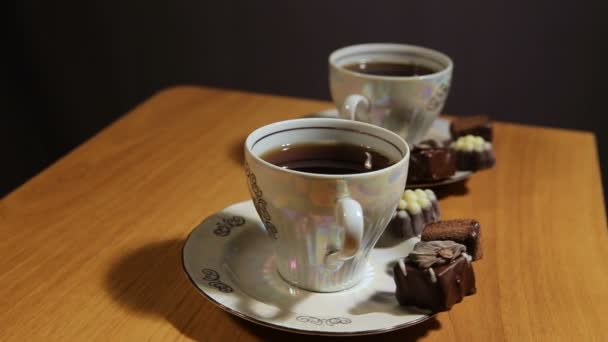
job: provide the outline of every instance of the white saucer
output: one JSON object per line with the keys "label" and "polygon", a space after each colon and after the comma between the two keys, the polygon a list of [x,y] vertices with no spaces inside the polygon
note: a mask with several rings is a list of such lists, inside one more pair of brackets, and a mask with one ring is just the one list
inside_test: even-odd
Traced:
{"label": "white saucer", "polygon": [[271,243],[250,200],[232,205],[209,217],[192,231],[183,248],[183,268],[197,289],[212,302],[232,314],[261,325],[297,333],[327,335],[362,335],[380,333],[414,325],[430,318],[431,313],[414,308],[400,307],[395,297],[395,286],[392,275],[392,266],[395,260],[408,254],[419,239],[415,238],[384,248],[377,247],[372,251],[367,273],[361,283],[350,289],[334,293],[319,293],[302,290],[285,282],[276,271]]}
{"label": "white saucer", "polygon": [[471,171],[456,171],[454,175],[448,178],[441,180],[433,182],[419,183],[414,183],[408,182],[406,185],[406,189],[425,188],[433,188],[445,185],[451,184],[462,181],[470,177],[474,173]]}
{"label": "white saucer", "polygon": [[[438,141],[445,141],[451,139],[450,128],[450,123],[448,120],[441,118],[437,118],[433,123],[431,127],[423,139],[424,140],[430,139]],[[474,173],[470,171],[457,171],[454,175],[446,179],[434,182],[416,183],[407,182],[406,189],[425,188],[432,188],[450,184],[462,181],[470,177]],[[308,117],[334,118],[338,118],[338,113],[336,109],[329,109],[308,115]]]}

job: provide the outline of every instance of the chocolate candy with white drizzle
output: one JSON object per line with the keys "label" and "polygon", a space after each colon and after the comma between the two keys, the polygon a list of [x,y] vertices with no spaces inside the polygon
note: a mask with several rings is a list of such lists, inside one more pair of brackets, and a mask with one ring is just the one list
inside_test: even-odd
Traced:
{"label": "chocolate candy with white drizzle", "polygon": [[460,170],[476,171],[493,167],[495,165],[496,161],[491,142],[485,141],[482,137],[478,136],[467,135],[459,138],[449,145],[455,156],[456,168]]}
{"label": "chocolate candy with white drizzle", "polygon": [[432,190],[428,190],[416,189],[415,191],[407,189],[404,193],[393,216],[390,221],[386,231],[395,237],[401,239],[408,239],[416,236],[420,236],[425,225],[432,222],[439,220],[440,216],[440,211],[438,201],[436,196]]}
{"label": "chocolate candy with white drizzle", "polygon": [[394,278],[396,285],[396,298],[402,306],[414,306],[436,312],[449,310],[453,305],[462,301],[463,297],[476,293],[475,278],[471,258],[466,252],[466,246],[450,241],[433,241],[427,242],[421,241],[416,244],[413,251],[404,259],[399,259],[394,268]]}

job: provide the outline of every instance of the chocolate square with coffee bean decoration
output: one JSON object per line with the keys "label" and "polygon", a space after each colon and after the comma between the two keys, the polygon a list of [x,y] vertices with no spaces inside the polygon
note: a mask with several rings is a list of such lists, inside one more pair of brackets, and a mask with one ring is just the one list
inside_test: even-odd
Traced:
{"label": "chocolate square with coffee bean decoration", "polygon": [[396,285],[396,296],[399,303],[404,306],[414,306],[436,312],[449,310],[454,305],[462,301],[464,297],[476,293],[475,278],[471,258],[466,252],[466,246],[450,241],[435,241],[427,242],[421,241],[416,244],[413,251],[404,259],[400,259],[394,267],[394,278]]}

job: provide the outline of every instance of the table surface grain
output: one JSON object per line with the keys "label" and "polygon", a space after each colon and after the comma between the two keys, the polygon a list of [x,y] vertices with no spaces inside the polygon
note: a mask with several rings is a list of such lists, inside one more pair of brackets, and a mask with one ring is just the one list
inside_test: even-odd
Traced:
{"label": "table surface grain", "polygon": [[[242,144],[249,131],[270,122],[297,117],[332,106],[326,102],[197,87],[177,87],[161,91],[0,201],[0,341],[179,340],[218,341],[303,340],[311,337],[276,331],[232,317],[201,296],[191,285],[181,268],[181,248],[189,232],[204,218],[230,204],[248,199],[242,165]],[[587,341],[608,339],[608,245],[606,221],[595,138],[591,133],[500,123],[495,124],[497,167],[477,174],[466,183],[441,190],[443,218],[475,217],[482,223],[484,258],[475,263],[478,293],[421,325],[382,335],[383,340],[444,340],[498,341],[548,340]],[[379,337],[354,337],[350,340],[375,340]]]}

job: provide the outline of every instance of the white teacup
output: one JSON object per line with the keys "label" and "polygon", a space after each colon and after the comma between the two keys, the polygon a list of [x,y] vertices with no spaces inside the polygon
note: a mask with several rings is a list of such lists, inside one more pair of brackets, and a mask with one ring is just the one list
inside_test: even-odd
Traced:
{"label": "white teacup", "polygon": [[[332,292],[347,289],[357,284],[362,278],[370,252],[389,222],[405,187],[409,158],[409,148],[401,137],[381,127],[359,122],[339,119],[298,119],[274,123],[257,129],[248,136],[245,145],[245,166],[250,192],[257,211],[274,243],[276,265],[281,276],[289,282],[303,289],[321,292]],[[333,175],[301,172],[280,167],[264,160],[259,156],[288,144],[303,144],[307,143],[344,143],[367,146],[396,162],[386,168],[363,173],[340,175]]]}
{"label": "white teacup", "polygon": [[[443,53],[419,46],[396,44],[362,44],[342,48],[333,52],[329,57],[330,87],[332,98],[343,118],[361,121],[381,126],[395,132],[411,144],[419,142],[423,138],[442,109],[449,91],[453,66],[451,59]],[[418,76],[396,76],[374,75],[348,70],[345,66],[362,63],[380,63],[378,62],[421,65],[434,71],[434,73]]]}

